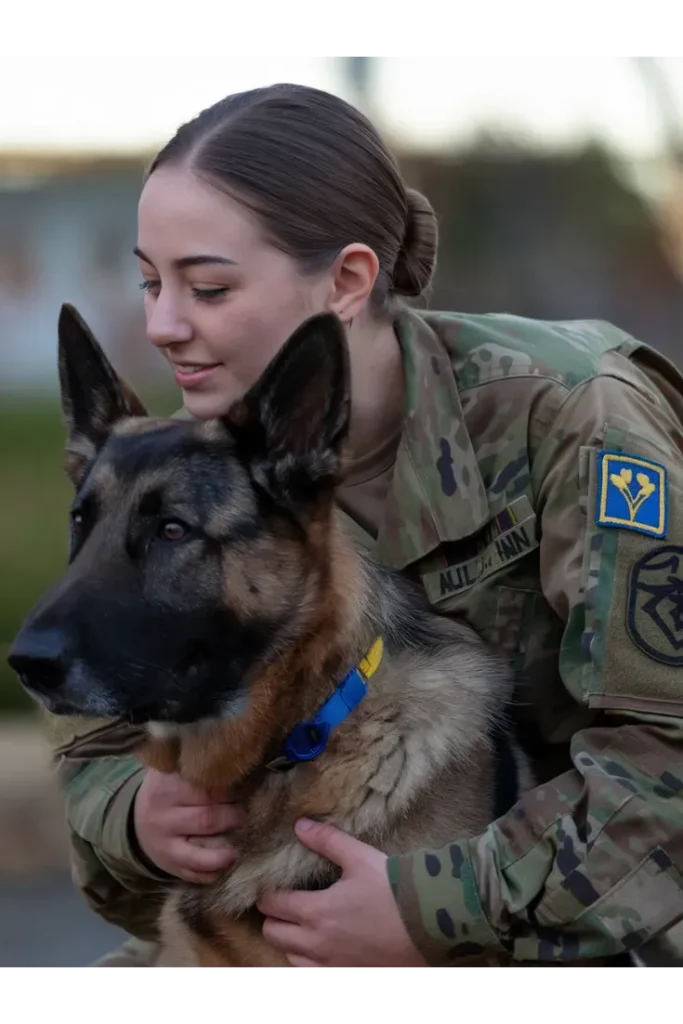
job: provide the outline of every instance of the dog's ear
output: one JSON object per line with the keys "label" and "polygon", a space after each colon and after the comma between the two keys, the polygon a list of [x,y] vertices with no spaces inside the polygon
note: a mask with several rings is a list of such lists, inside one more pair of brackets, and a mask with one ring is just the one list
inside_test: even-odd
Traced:
{"label": "dog's ear", "polygon": [[147,415],[145,408],[135,394],[117,375],[89,328],[73,306],[65,303],[61,309],[58,325],[59,351],[59,375],[62,407],[68,431],[68,437],[65,466],[74,484],[78,486],[88,466],[106,441],[115,423],[126,417]]}
{"label": "dog's ear", "polygon": [[348,349],[344,329],[339,319],[334,314],[319,314],[305,321],[289,339],[245,396],[233,405],[226,417],[226,423],[237,442],[240,453],[249,463],[253,478],[278,500],[296,508],[316,498],[324,488],[334,487],[340,467],[341,449],[348,431],[350,412],[350,378]]}

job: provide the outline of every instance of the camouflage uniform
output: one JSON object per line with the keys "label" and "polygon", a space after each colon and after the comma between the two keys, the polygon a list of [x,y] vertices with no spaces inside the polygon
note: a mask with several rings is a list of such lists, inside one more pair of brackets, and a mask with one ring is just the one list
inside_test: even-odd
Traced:
{"label": "camouflage uniform", "polygon": [[[453,965],[481,952],[541,963],[611,956],[636,948],[683,917],[683,378],[666,359],[610,324],[594,322],[538,322],[507,315],[471,315],[404,312],[396,324],[404,359],[407,414],[382,525],[375,541],[353,527],[381,560],[421,580],[437,612],[463,612],[488,639],[504,648],[521,679],[516,711],[520,732],[536,760],[542,783],[477,838],[388,860],[389,877],[406,925],[416,944],[432,965]],[[135,738],[123,726],[102,725],[100,730],[66,739],[60,751],[74,855],[74,877],[93,909],[142,939],[153,940],[158,897],[169,880],[144,861],[130,831],[131,804],[141,776],[134,757],[121,755]]]}

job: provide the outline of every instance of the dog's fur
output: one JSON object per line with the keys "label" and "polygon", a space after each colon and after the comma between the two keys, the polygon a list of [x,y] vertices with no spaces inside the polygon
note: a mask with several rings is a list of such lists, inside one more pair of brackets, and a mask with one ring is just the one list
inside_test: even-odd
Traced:
{"label": "dog's fur", "polygon": [[[297,842],[292,825],[302,815],[329,822],[390,854],[435,846],[482,831],[494,815],[495,732],[512,692],[506,661],[465,623],[432,613],[419,587],[376,563],[345,534],[333,496],[343,473],[343,447],[350,415],[348,357],[343,328],[331,314],[312,318],[296,332],[251,390],[220,421],[194,422],[149,418],[139,401],[117,376],[77,312],[65,305],[60,318],[60,380],[69,433],[66,466],[77,490],[69,570],[27,619],[9,657],[26,687],[54,713],[122,717],[147,727],[149,737],[139,754],[145,763],[217,794],[235,786],[247,804],[247,822],[230,837],[239,850],[238,864],[215,884],[200,887],[178,882],[162,910],[163,963],[210,965],[286,965],[283,957],[262,940],[256,901],[267,889],[326,887],[339,870]],[[333,733],[322,756],[280,774],[266,768],[295,724],[313,715],[379,635],[385,654],[361,704]],[[531,783],[521,755],[513,748],[523,786]]]}

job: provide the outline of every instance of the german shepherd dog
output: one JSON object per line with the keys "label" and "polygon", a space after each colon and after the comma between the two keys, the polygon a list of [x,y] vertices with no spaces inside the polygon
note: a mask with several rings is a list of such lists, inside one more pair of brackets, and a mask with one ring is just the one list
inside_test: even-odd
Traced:
{"label": "german shepherd dog", "polygon": [[204,422],[152,418],[114,370],[76,310],[64,305],[59,320],[59,366],[62,402],[69,433],[65,464],[76,491],[72,510],[69,569],[26,618],[8,659],[28,691],[53,714],[122,718],[145,729],[139,757],[147,765],[217,794],[235,786],[246,802],[247,821],[232,838],[240,854],[235,866],[211,886],[174,884],[161,912],[162,963],[192,966],[287,966],[283,956],[264,942],[256,902],[267,889],[327,887],[339,876],[339,869],[298,843],[292,825],[300,815],[328,822],[388,853],[408,852],[480,833],[495,816],[496,778],[503,734],[508,774],[529,786],[526,762],[501,721],[513,686],[505,659],[463,621],[434,614],[416,583],[376,563],[348,534],[334,498],[342,475],[350,406],[348,351],[342,326],[334,315],[313,316],[296,331],[253,387],[222,418]]}

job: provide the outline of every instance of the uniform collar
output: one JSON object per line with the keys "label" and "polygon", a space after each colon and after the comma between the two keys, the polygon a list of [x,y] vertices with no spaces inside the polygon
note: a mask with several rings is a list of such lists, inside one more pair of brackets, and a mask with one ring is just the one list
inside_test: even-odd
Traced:
{"label": "uniform collar", "polygon": [[406,414],[393,476],[375,549],[376,557],[386,565],[401,569],[426,556],[442,543],[456,541],[473,534],[483,527],[490,516],[488,501],[477,458],[468,433],[453,369],[447,350],[433,329],[415,312],[406,310],[397,317],[394,325],[401,348],[404,368]]}

